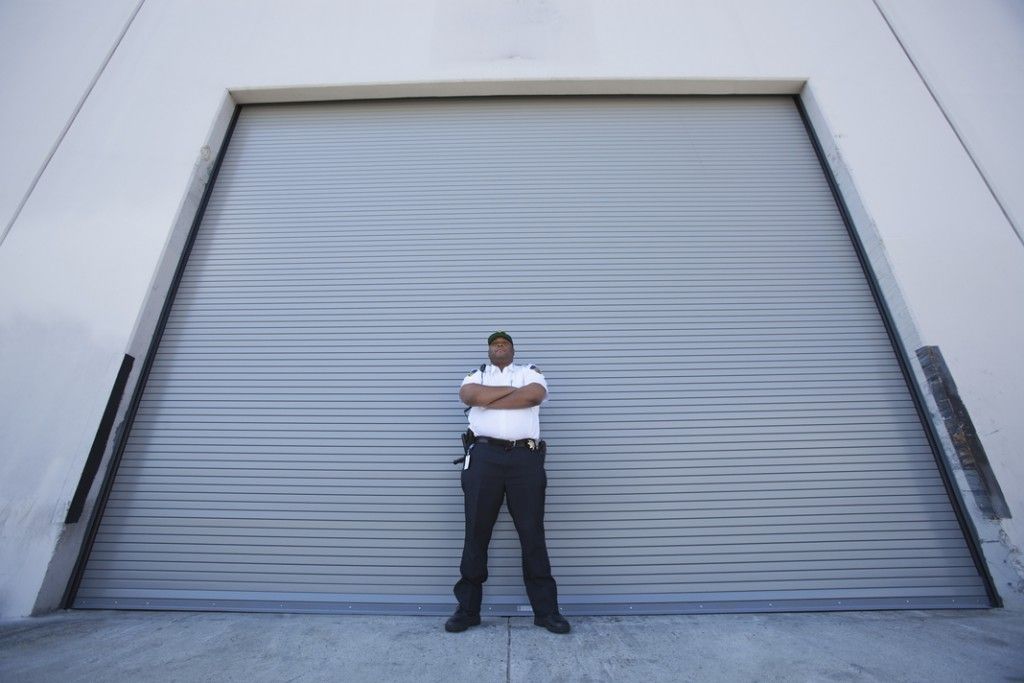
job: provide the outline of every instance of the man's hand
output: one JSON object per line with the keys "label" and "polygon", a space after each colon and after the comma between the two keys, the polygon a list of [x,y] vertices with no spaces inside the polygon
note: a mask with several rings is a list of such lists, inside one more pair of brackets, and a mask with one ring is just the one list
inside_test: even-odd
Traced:
{"label": "man's hand", "polygon": [[466,405],[498,409],[515,409],[533,407],[539,405],[545,398],[547,391],[540,383],[532,383],[517,389],[509,387],[489,387],[476,384],[466,384],[460,390],[460,397]]}

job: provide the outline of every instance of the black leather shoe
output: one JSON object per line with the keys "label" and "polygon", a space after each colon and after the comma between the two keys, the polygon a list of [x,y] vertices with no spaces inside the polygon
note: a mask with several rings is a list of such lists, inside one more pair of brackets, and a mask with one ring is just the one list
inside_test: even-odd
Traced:
{"label": "black leather shoe", "polygon": [[446,622],[444,627],[447,632],[462,632],[473,626],[481,624],[481,619],[479,614],[473,615],[463,611],[462,609],[458,609]]}
{"label": "black leather shoe", "polygon": [[553,633],[564,634],[569,632],[571,628],[569,622],[557,611],[543,617],[535,616],[534,621],[535,625],[544,627],[549,631]]}

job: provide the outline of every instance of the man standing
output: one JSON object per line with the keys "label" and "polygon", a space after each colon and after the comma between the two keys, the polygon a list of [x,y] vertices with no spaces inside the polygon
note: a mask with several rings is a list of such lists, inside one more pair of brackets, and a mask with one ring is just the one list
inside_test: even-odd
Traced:
{"label": "man standing", "polygon": [[489,364],[467,375],[460,389],[460,399],[469,407],[470,444],[461,475],[465,506],[465,541],[460,568],[461,578],[453,589],[459,605],[454,615],[446,621],[445,630],[457,633],[479,624],[483,584],[487,578],[487,552],[494,524],[504,498],[520,539],[524,583],[534,614],[534,623],[556,633],[569,633],[570,625],[558,611],[556,584],[551,574],[543,527],[546,478],[544,467],[545,443],[540,441],[539,406],[547,397],[547,381],[536,367],[513,364],[514,350],[512,338],[505,331],[497,331],[488,338]]}

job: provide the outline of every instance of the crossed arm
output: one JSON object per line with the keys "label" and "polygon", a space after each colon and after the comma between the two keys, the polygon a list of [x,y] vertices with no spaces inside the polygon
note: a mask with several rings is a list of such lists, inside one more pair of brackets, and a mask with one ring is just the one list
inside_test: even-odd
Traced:
{"label": "crossed arm", "polygon": [[540,405],[547,393],[546,389],[539,383],[531,383],[519,388],[487,386],[472,383],[461,386],[459,394],[461,399],[467,406],[506,409],[514,409],[531,407]]}

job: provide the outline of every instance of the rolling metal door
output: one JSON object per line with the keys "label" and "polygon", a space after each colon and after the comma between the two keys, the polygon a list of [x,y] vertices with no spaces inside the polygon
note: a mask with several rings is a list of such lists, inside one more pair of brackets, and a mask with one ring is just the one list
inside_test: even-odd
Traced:
{"label": "rolling metal door", "polygon": [[[350,103],[247,107],[240,116],[184,273],[77,595],[76,606],[448,613],[462,539],[457,436],[465,424],[456,391],[463,375],[485,359],[485,335],[507,328],[517,340],[517,361],[538,363],[552,385],[541,426],[550,443],[547,536],[563,607],[568,614],[989,605],[985,589],[962,534],[885,328],[794,103],[790,98],[553,98]],[[484,610],[513,614],[526,608],[514,529],[503,511],[493,541]]]}

